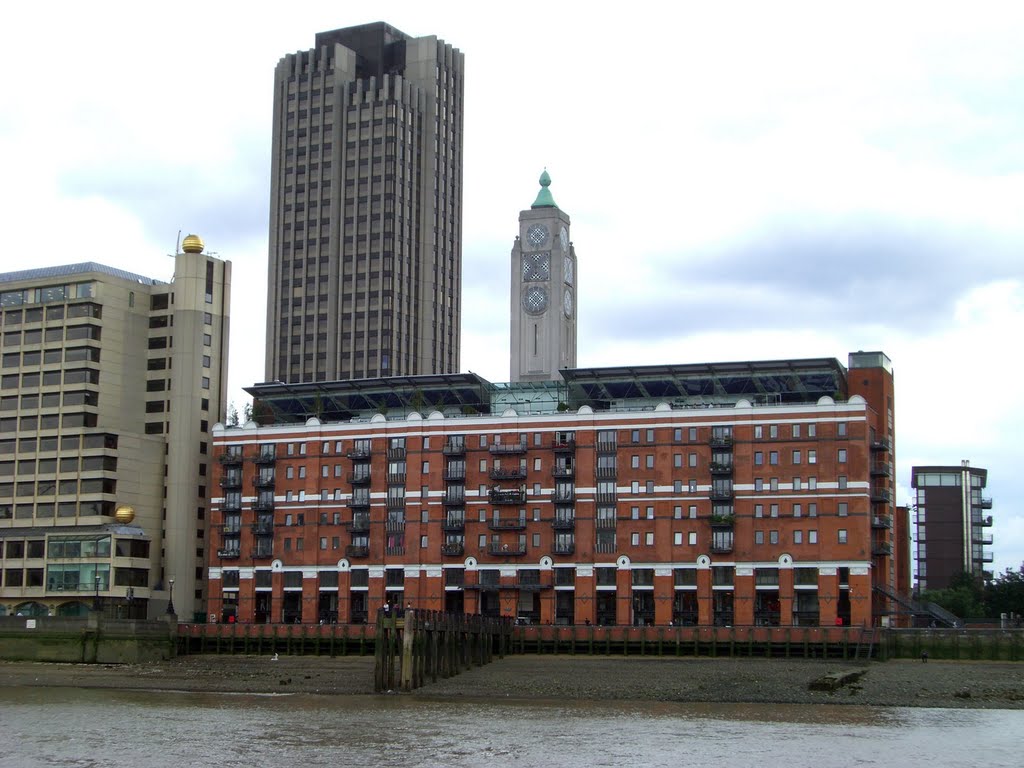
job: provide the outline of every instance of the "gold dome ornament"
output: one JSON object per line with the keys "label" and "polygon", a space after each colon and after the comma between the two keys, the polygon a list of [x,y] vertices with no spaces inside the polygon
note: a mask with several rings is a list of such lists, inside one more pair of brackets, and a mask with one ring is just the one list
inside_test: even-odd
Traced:
{"label": "gold dome ornament", "polygon": [[115,511],[115,519],[122,524],[130,524],[134,519],[135,515],[135,511],[133,507],[129,505],[119,505]]}
{"label": "gold dome ornament", "polygon": [[188,234],[182,242],[182,251],[186,253],[202,253],[205,246],[203,240],[198,236],[194,234]]}

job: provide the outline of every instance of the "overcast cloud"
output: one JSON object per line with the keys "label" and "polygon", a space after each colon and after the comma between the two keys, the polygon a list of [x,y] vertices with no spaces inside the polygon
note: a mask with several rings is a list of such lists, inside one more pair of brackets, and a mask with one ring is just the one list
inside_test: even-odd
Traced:
{"label": "overcast cloud", "polygon": [[262,380],[272,72],[280,55],[312,46],[315,32],[382,19],[413,35],[437,34],[466,53],[463,342],[462,366],[498,382],[507,379],[509,256],[520,210],[533,202],[541,169],[550,169],[554,198],[570,216],[579,260],[580,366],[845,356],[856,349],[882,349],[896,370],[899,497],[906,502],[911,464],[971,462],[990,469],[997,571],[1024,562],[1024,494],[1020,482],[1023,385],[1019,336],[1024,325],[1024,56],[1024,9],[1017,3],[861,3],[854,9],[823,3],[632,3],[606,15],[583,3],[389,3],[368,13],[351,4],[308,2],[272,13],[252,4],[185,2],[157,8],[138,3],[54,3],[4,8],[0,31],[4,97],[0,105],[0,199],[5,243],[0,270],[93,260],[168,280],[177,233],[198,232],[215,253],[234,262],[233,328],[229,384],[237,401],[243,386]]}

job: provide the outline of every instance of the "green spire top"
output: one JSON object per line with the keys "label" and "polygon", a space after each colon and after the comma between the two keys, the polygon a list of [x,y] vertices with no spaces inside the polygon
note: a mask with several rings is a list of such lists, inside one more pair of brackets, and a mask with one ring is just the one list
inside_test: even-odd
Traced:
{"label": "green spire top", "polygon": [[542,208],[546,207],[557,208],[556,204],[551,193],[548,188],[551,182],[550,176],[545,168],[539,179],[541,187],[535,201],[530,208]]}

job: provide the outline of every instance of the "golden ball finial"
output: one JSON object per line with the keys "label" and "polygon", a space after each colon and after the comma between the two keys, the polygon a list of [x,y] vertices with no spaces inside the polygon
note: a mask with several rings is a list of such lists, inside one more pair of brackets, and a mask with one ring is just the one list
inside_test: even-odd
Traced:
{"label": "golden ball finial", "polygon": [[205,246],[203,240],[198,236],[194,234],[189,234],[182,242],[182,250],[186,253],[202,253]]}
{"label": "golden ball finial", "polygon": [[134,519],[135,515],[135,511],[133,507],[129,505],[124,504],[118,506],[115,511],[115,518],[119,524],[130,524]]}

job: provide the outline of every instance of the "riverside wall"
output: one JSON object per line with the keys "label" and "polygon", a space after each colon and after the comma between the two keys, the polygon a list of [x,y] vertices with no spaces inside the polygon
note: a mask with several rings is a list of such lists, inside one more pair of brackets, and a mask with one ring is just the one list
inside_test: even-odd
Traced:
{"label": "riverside wall", "polygon": [[173,617],[166,620],[130,620],[109,618],[93,613],[83,618],[53,617],[0,617],[0,660],[84,663],[126,664],[165,660],[174,656],[176,648],[175,639],[177,625]]}

